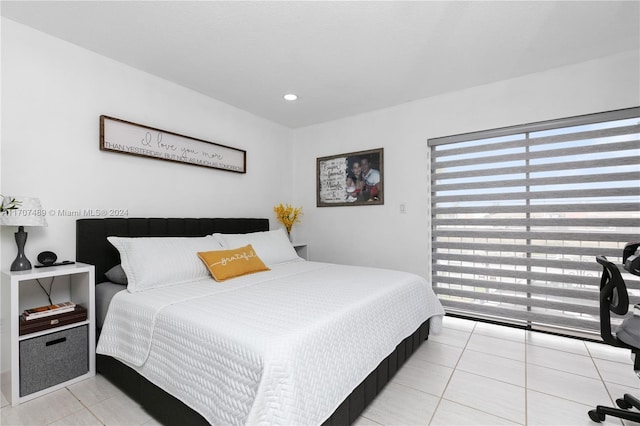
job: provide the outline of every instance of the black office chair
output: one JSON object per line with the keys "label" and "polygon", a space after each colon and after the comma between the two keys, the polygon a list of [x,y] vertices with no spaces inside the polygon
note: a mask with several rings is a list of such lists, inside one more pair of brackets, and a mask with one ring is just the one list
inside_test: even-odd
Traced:
{"label": "black office chair", "polygon": [[[603,266],[603,272],[600,285],[600,322],[602,339],[609,345],[630,349],[633,355],[635,373],[640,377],[640,321],[640,317],[635,316],[625,319],[613,335],[611,329],[610,312],[620,315],[628,314],[629,307],[629,299],[625,283],[616,265],[609,261],[603,256],[596,257],[597,262]],[[626,393],[623,398],[616,399],[616,404],[621,408],[615,408],[598,405],[595,409],[588,412],[590,418],[595,422],[600,422],[604,420],[606,415],[633,421],[640,422],[640,412],[629,410],[633,408],[640,410],[640,400]]]}

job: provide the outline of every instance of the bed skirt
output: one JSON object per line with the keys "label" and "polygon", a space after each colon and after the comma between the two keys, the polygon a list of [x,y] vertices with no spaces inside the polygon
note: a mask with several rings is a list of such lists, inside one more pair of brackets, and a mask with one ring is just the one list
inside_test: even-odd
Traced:
{"label": "bed skirt", "polygon": [[[165,425],[207,425],[208,423],[202,416],[176,398],[159,388],[132,369],[114,358],[98,354],[96,361],[97,371],[139,404],[159,422]],[[417,348],[429,337],[429,320],[427,320],[410,336],[403,340],[389,356],[383,360],[373,372],[361,383],[354,390],[321,426],[344,426],[352,424],[392,378],[398,370]]]}

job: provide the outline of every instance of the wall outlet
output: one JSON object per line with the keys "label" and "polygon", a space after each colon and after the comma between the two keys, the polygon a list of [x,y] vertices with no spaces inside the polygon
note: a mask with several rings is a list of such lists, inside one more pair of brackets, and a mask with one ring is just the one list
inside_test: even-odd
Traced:
{"label": "wall outlet", "polygon": [[400,214],[407,214],[407,207],[405,202],[401,202],[403,203],[400,203],[399,210]]}

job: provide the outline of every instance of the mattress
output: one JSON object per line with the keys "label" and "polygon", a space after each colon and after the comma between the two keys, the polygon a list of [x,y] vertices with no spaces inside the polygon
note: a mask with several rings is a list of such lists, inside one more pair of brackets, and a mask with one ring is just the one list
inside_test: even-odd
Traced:
{"label": "mattress", "polygon": [[96,326],[98,329],[102,328],[111,300],[116,293],[126,290],[126,285],[123,285],[110,282],[103,282],[96,285],[95,292],[96,322]]}
{"label": "mattress", "polygon": [[271,271],[241,277],[221,283],[208,279],[168,286],[137,293],[119,292],[112,299],[97,348],[98,353],[111,356],[129,365],[150,381],[179,399],[199,413],[212,424],[258,424],[281,425],[322,423],[368,374],[425,320],[431,318],[431,332],[438,332],[444,312],[429,284],[420,276],[397,271],[300,261],[273,266]]}

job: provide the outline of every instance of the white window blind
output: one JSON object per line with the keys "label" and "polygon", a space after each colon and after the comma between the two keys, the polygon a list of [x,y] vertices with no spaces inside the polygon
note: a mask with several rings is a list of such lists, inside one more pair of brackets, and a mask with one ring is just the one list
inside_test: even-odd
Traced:
{"label": "white window blind", "polygon": [[[623,247],[627,242],[640,240],[640,108],[628,109],[429,140],[431,173],[432,276],[434,288],[448,312],[520,324],[533,328],[561,328],[564,333],[593,333],[599,330],[598,297],[601,269],[594,256],[603,255],[617,264],[621,264]],[[640,282],[632,276],[627,281],[632,302],[639,303]]]}

